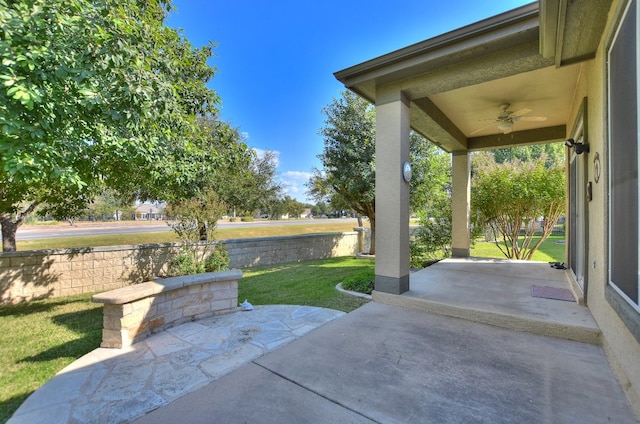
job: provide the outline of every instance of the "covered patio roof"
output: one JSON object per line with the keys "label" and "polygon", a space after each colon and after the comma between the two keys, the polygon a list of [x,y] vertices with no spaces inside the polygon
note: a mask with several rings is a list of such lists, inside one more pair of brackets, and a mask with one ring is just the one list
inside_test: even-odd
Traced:
{"label": "covered patio roof", "polygon": [[[560,141],[566,137],[566,123],[570,120],[571,106],[582,62],[594,57],[606,20],[602,17],[610,7],[611,0],[584,0],[577,2],[562,0],[542,0],[378,57],[335,73],[336,78],[348,88],[375,104],[379,101],[376,94],[389,87],[401,91],[410,101],[410,123],[412,128],[448,152],[452,153],[525,144]],[[507,135],[497,127],[497,119],[504,110],[519,115]],[[587,26],[591,31],[579,31]]]}

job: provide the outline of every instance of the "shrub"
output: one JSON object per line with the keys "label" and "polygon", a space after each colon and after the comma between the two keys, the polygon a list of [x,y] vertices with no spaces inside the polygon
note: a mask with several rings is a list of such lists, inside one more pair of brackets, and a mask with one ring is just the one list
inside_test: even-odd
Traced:
{"label": "shrub", "polygon": [[214,191],[208,190],[201,193],[196,197],[171,204],[168,209],[174,220],[166,223],[174,230],[183,245],[182,251],[169,264],[169,275],[183,275],[206,272],[214,270],[228,269],[228,254],[214,243],[216,226],[218,221],[223,215],[227,208]]}
{"label": "shrub", "polygon": [[245,216],[241,217],[241,222],[254,222],[254,218],[251,216]]}
{"label": "shrub", "polygon": [[414,232],[410,240],[410,266],[413,268],[422,268],[433,261],[443,259],[451,255],[451,237],[452,223],[450,203],[442,201],[438,211],[432,211],[432,214],[437,216],[428,216],[422,211],[418,213],[420,225]]}
{"label": "shrub", "polygon": [[211,252],[209,256],[205,259],[204,264],[205,272],[217,272],[227,270],[229,269],[230,258],[226,246],[223,244],[217,244],[215,248]]}
{"label": "shrub", "polygon": [[182,249],[182,251],[174,258],[170,261],[168,271],[169,275],[174,276],[178,276],[202,273],[204,272],[204,267],[202,263],[197,263],[192,252],[187,249]]}
{"label": "shrub", "polygon": [[342,288],[346,290],[354,291],[367,294],[371,294],[374,288],[375,277],[375,273],[374,269],[367,269],[345,278],[342,283]]}
{"label": "shrub", "polygon": [[169,262],[168,274],[172,276],[179,276],[203,273],[206,272],[217,272],[229,269],[230,259],[225,245],[217,244],[203,260],[198,261],[193,252],[190,248],[183,248],[181,252]]}

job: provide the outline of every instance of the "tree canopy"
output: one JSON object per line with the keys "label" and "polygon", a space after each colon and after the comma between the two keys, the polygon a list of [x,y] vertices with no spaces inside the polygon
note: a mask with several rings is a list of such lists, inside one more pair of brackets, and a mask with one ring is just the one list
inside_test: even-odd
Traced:
{"label": "tree canopy", "polygon": [[[333,209],[349,209],[368,218],[371,225],[371,254],[375,252],[375,109],[369,102],[349,91],[343,91],[341,98],[335,100],[323,110],[326,116],[325,125],[319,133],[325,138],[323,152],[319,157],[323,165],[322,169],[315,169],[308,185],[308,191],[318,202],[329,201]],[[413,177],[410,184],[410,207],[415,212],[420,211],[425,216],[438,217],[437,222],[443,225],[440,229],[450,228],[450,157],[422,136],[412,132],[410,138],[410,158],[413,170]],[[450,234],[450,229],[438,242],[439,247],[450,244],[446,241]]]}
{"label": "tree canopy", "polygon": [[320,132],[324,140],[323,152],[318,156],[323,166],[322,170],[314,169],[312,177],[307,185],[309,194],[318,201],[328,200],[334,208],[353,210],[369,219],[371,227],[371,254],[375,254],[375,111],[372,105],[364,99],[349,91],[343,91],[341,96],[323,109],[326,119]]}
{"label": "tree canopy", "polygon": [[451,248],[451,228],[452,222],[451,199],[451,156],[435,145],[416,133],[411,133],[410,160],[412,164],[413,174],[410,185],[410,205],[412,212],[419,218],[419,227],[413,232],[410,247],[411,264],[415,267],[421,267],[425,262],[449,256]]}
{"label": "tree canopy", "polygon": [[[565,200],[565,177],[563,163],[556,163],[550,165],[547,157],[543,155],[533,161],[523,162],[517,159],[496,163],[490,153],[474,157],[475,162],[471,188],[472,214],[475,229],[488,228],[500,249],[507,258],[530,259],[534,252],[551,233],[560,216],[564,212]],[[540,233],[540,238],[534,237]]]}
{"label": "tree canopy", "polygon": [[60,219],[77,214],[94,195],[109,187],[121,194],[152,193],[164,182],[172,180],[176,185],[192,177],[180,161],[169,160],[190,152],[192,140],[199,136],[194,116],[215,113],[218,97],[205,84],[214,76],[214,69],[207,65],[213,45],[195,49],[180,32],[164,25],[165,16],[171,9],[170,0],[145,1],[135,0],[0,0],[0,170],[0,221],[2,228],[4,250],[15,250],[15,232],[27,216],[40,206],[42,212]]}

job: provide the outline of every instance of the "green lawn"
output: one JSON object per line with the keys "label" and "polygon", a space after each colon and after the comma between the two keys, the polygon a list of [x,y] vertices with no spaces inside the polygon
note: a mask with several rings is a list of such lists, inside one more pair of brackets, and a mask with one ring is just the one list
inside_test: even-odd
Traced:
{"label": "green lawn", "polygon": [[[45,238],[37,240],[17,240],[17,251],[71,248],[80,248],[90,246],[100,246],[129,245],[155,243],[177,242],[178,238],[172,230],[163,232],[145,232],[129,234],[122,234],[91,236],[83,236],[56,238]],[[268,237],[285,236],[303,234],[353,231],[354,223],[333,223],[326,219],[326,223],[318,224],[310,222],[306,225],[280,225],[260,227],[252,227],[222,228],[217,230],[215,237],[220,240],[247,238]]]}
{"label": "green lawn", "polygon": [[366,300],[335,291],[335,286],[346,278],[367,269],[374,269],[374,261],[370,259],[356,259],[352,257],[343,257],[324,260],[308,261],[297,263],[257,267],[244,269],[244,275],[239,284],[238,298],[241,303],[245,299],[254,304],[282,304],[309,305],[340,310],[349,312],[364,304]]}
{"label": "green lawn", "polygon": [[[565,262],[565,243],[564,245],[565,235],[561,235],[559,236],[551,236],[543,242],[540,248],[533,255],[532,260],[538,261],[557,262]],[[498,258],[506,258],[499,249],[494,242],[488,242],[478,241],[471,248],[471,256],[477,257]]]}
{"label": "green lawn", "polygon": [[34,391],[64,367],[79,357],[98,347],[101,341],[102,319],[102,305],[95,304],[90,301],[90,295],[35,301],[25,304],[0,307],[0,422],[6,422],[23,401]]}
{"label": "green lawn", "polygon": [[[102,305],[92,303],[89,295],[43,300],[12,306],[0,306],[0,423],[6,422],[23,401],[34,391],[68,364],[99,346],[101,340],[102,318]],[[239,302],[247,299],[254,304],[292,304],[325,307],[350,312],[368,301],[336,291],[335,286],[344,278],[367,269],[373,269],[373,260],[360,260],[350,257],[322,260],[251,268],[243,270],[244,276],[239,283]]]}

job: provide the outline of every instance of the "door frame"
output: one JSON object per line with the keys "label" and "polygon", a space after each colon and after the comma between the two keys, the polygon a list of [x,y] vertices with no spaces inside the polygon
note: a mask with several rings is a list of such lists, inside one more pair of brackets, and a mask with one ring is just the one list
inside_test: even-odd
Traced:
{"label": "door frame", "polygon": [[[567,247],[567,262],[569,271],[578,293],[582,295],[585,305],[587,300],[589,243],[589,229],[588,186],[588,152],[577,155],[574,149],[569,149],[567,172],[568,178],[568,209],[567,218],[569,222],[567,229],[568,233],[566,237]],[[587,98],[584,98],[571,134],[572,139],[588,146]],[[575,165],[575,173],[573,167]]]}

